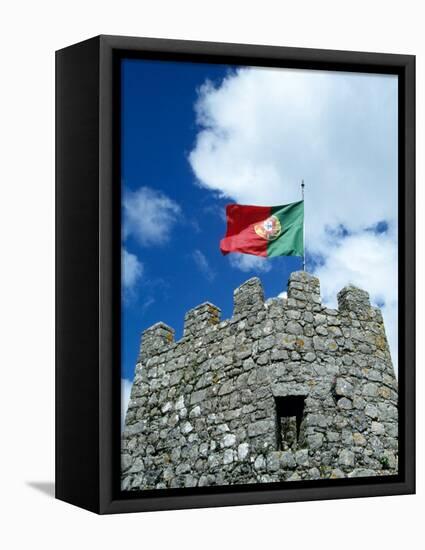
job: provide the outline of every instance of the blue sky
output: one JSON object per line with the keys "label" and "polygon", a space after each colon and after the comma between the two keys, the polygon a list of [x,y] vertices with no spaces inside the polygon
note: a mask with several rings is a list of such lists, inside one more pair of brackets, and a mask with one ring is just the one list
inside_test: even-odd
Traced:
{"label": "blue sky", "polygon": [[[306,181],[306,223],[307,269],[320,277],[323,301],[334,307],[337,291],[350,282],[369,291],[373,303],[382,307],[395,364],[397,343],[397,78],[392,76],[294,70],[245,68],[189,63],[140,60],[133,59],[122,62],[122,177],[123,229],[122,378],[132,381],[142,331],[160,320],[176,329],[176,339],[181,337],[185,312],[208,299],[222,309],[222,319],[232,316],[232,290],[253,275],[261,276],[267,298],[285,292],[289,273],[302,267],[300,258],[257,258],[252,256],[220,255],[219,242],[225,232],[224,208],[227,203],[273,205],[299,201],[301,177]],[[131,384],[124,382],[126,395]]]}
{"label": "blue sky", "polygon": [[[224,208],[231,200],[218,197],[217,193],[197,184],[188,156],[196,141],[197,127],[194,108],[197,98],[197,91],[207,79],[219,84],[230,71],[229,67],[199,64],[132,60],[124,60],[122,70],[122,188],[124,196],[148,187],[149,192],[142,195],[144,204],[134,213],[141,216],[143,208],[150,199],[160,210],[167,198],[180,210],[165,207],[166,219],[159,223],[165,226],[163,238],[139,239],[136,231],[130,231],[125,240],[125,251],[136,256],[143,267],[137,282],[125,291],[122,314],[122,372],[124,378],[132,379],[142,330],[160,320],[174,327],[177,339],[182,336],[184,312],[207,300],[221,308],[223,319],[232,315],[232,290],[255,273],[232,267],[228,257],[223,257],[219,250],[219,242],[225,232]],[[300,268],[301,262],[299,258],[276,258],[267,273],[260,270],[266,293],[270,297],[282,292],[290,272]],[[267,270],[267,260],[259,259]],[[299,200],[295,193],[291,200]],[[142,226],[138,233],[146,232]]]}

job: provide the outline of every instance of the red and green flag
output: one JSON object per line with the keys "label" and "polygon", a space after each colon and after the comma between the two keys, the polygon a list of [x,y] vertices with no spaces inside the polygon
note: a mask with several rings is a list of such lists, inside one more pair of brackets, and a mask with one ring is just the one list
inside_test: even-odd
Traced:
{"label": "red and green flag", "polygon": [[223,255],[233,252],[237,252],[265,257],[282,256],[303,256],[304,252],[304,200],[286,205],[265,207],[234,204],[226,206],[227,227],[226,236],[220,241],[220,249]]}

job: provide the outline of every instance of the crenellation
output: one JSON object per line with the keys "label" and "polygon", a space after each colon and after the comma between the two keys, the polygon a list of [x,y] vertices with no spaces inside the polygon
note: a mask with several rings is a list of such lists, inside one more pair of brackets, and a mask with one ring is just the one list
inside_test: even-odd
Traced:
{"label": "crenellation", "polygon": [[143,332],[140,349],[140,360],[146,360],[150,357],[169,348],[174,342],[174,335],[175,333],[174,329],[162,322],[158,322],[147,329]]}
{"label": "crenellation", "polygon": [[234,316],[246,317],[254,314],[254,313],[264,309],[264,292],[262,284],[259,278],[253,277],[237,288],[234,292],[234,310],[233,312]]}
{"label": "crenellation", "polygon": [[369,294],[364,290],[358,288],[352,285],[348,285],[341,290],[337,295],[338,303],[338,308],[340,312],[346,311],[355,313],[356,314],[363,314],[371,309]]}
{"label": "crenellation", "polygon": [[303,271],[293,272],[290,276],[288,284],[288,303],[293,304],[296,308],[309,310],[313,309],[318,310],[321,303],[320,292],[320,284],[319,279]]}
{"label": "crenellation", "polygon": [[397,440],[398,434],[397,385],[380,309],[371,306],[368,293],[352,286],[345,287],[338,295],[338,309],[329,309],[321,304],[319,279],[304,272],[295,272],[289,277],[287,298],[265,299],[261,281],[257,278],[250,279],[234,291],[234,313],[230,319],[221,320],[219,307],[206,302],[189,311],[185,317],[183,339],[174,342],[174,329],[160,322],[144,331],[123,434],[122,465],[122,488],[126,490],[235,484],[327,478],[390,475],[397,473]]}
{"label": "crenellation", "polygon": [[220,323],[221,309],[209,302],[204,302],[186,313],[185,317],[183,334],[185,338],[192,337],[203,334],[210,328]]}

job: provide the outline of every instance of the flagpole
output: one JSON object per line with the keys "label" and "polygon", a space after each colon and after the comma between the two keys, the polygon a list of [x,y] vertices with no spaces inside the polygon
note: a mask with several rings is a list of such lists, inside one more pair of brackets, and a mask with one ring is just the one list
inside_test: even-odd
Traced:
{"label": "flagpole", "polygon": [[[304,209],[303,222],[303,267],[303,271],[305,271],[305,211]],[[303,179],[301,183],[301,187],[302,201],[304,202],[304,190],[305,186],[304,181]],[[305,204],[304,203],[303,208],[304,208]]]}

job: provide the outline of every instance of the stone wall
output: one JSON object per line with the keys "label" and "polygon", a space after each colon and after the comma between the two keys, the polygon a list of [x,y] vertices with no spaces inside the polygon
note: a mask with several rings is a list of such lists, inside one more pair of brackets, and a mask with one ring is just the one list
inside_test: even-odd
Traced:
{"label": "stone wall", "polygon": [[122,439],[122,490],[240,484],[307,479],[386,475],[397,474],[397,387],[380,309],[370,306],[369,297],[365,291],[349,286],[339,292],[337,311],[321,305],[319,280],[303,271],[290,275],[287,299],[275,298],[266,301],[259,278],[251,278],[234,292],[234,311],[232,319],[221,321],[219,308],[207,302],[186,313],[183,339],[174,342],[174,330],[163,323],[158,323],[144,331]]}

